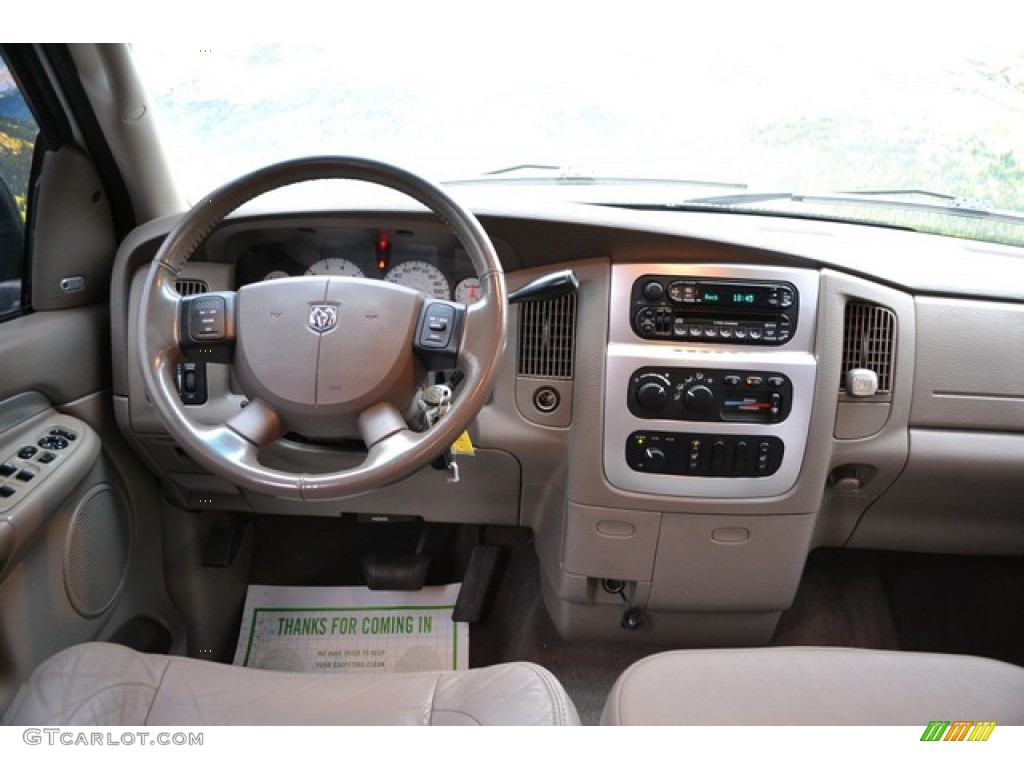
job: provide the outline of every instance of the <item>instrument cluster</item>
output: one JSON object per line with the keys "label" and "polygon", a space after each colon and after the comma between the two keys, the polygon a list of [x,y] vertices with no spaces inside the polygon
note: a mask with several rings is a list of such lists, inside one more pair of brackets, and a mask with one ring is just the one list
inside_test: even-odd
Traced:
{"label": "instrument cluster", "polygon": [[236,266],[237,287],[260,281],[307,275],[347,277],[384,280],[415,289],[429,297],[469,304],[476,300],[480,285],[467,254],[453,237],[423,236],[406,231],[360,229],[350,230],[299,230],[289,239],[274,239],[250,244],[240,252]]}

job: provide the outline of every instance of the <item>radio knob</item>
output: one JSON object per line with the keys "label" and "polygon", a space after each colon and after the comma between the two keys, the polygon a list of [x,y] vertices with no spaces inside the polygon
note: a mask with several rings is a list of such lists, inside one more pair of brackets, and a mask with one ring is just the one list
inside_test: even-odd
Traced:
{"label": "radio knob", "polygon": [[640,407],[647,411],[660,411],[663,407],[668,404],[670,398],[668,390],[661,381],[649,380],[641,384],[636,391],[636,400]]}
{"label": "radio knob", "polygon": [[649,301],[656,302],[660,301],[664,298],[665,292],[663,285],[659,282],[654,280],[649,281],[643,286],[642,293],[645,299]]}
{"label": "radio knob", "polygon": [[694,412],[701,413],[708,411],[715,405],[715,397],[713,392],[707,385],[701,384],[693,384],[686,388],[683,399],[685,407],[689,410]]}
{"label": "radio knob", "polygon": [[652,470],[660,469],[665,465],[667,460],[664,452],[661,448],[653,447],[647,447],[644,452],[644,461],[645,469]]}

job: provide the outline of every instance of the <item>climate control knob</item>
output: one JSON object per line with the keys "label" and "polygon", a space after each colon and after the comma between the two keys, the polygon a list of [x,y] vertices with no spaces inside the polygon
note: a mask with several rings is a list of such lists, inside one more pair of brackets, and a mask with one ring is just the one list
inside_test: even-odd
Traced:
{"label": "climate control knob", "polygon": [[712,390],[707,385],[701,384],[691,384],[684,390],[683,400],[685,407],[690,411],[697,413],[704,413],[712,409],[715,403],[715,396]]}
{"label": "climate control knob", "polygon": [[655,412],[659,411],[667,405],[670,399],[668,388],[661,380],[647,380],[640,384],[635,393],[636,400],[639,406],[647,411]]}
{"label": "climate control knob", "polygon": [[644,451],[643,455],[645,468],[648,470],[656,470],[661,468],[666,464],[667,458],[664,452],[661,448],[653,447],[647,447]]}

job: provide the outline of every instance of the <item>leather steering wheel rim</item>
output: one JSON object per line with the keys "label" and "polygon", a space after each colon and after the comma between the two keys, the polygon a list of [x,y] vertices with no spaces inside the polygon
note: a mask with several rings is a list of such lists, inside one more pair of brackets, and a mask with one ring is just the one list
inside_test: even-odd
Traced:
{"label": "leather steering wheel rim", "polygon": [[[148,271],[140,304],[137,339],[146,392],[171,435],[192,458],[214,473],[242,487],[271,496],[311,500],[338,498],[372,490],[404,478],[440,455],[473,420],[490,394],[506,343],[507,297],[501,264],[491,242],[476,218],[438,187],[403,169],[373,160],[340,156],[301,158],[269,166],[224,185],[184,214],[165,238]],[[258,451],[279,437],[282,419],[273,409],[257,400],[225,423],[211,428],[192,421],[181,401],[175,382],[175,368],[182,361],[179,295],[174,285],[179,273],[202,242],[230,213],[261,194],[297,183],[328,179],[365,181],[399,191],[420,202],[445,223],[458,238],[480,279],[480,299],[466,309],[458,352],[458,368],[465,375],[450,410],[435,426],[423,432],[412,432],[393,405],[381,404],[361,410],[358,416],[360,431],[368,448],[366,460],[357,467],[321,474],[294,473],[263,466]]]}

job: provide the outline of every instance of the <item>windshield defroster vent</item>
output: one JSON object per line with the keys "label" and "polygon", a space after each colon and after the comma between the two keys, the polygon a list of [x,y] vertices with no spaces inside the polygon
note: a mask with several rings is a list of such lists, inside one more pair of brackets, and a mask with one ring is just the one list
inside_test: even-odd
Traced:
{"label": "windshield defroster vent", "polygon": [[204,280],[181,278],[176,281],[175,285],[176,289],[181,296],[189,296],[204,293],[209,290],[208,285]]}
{"label": "windshield defroster vent", "polygon": [[538,378],[572,380],[574,373],[576,315],[576,294],[571,294],[557,299],[545,301],[523,302],[519,307],[519,322],[518,375]]}
{"label": "windshield defroster vent", "polygon": [[845,308],[841,382],[845,381],[847,372],[853,369],[863,368],[873,370],[878,376],[878,395],[888,395],[892,392],[896,320],[894,312],[884,307],[867,302],[850,301]]}

